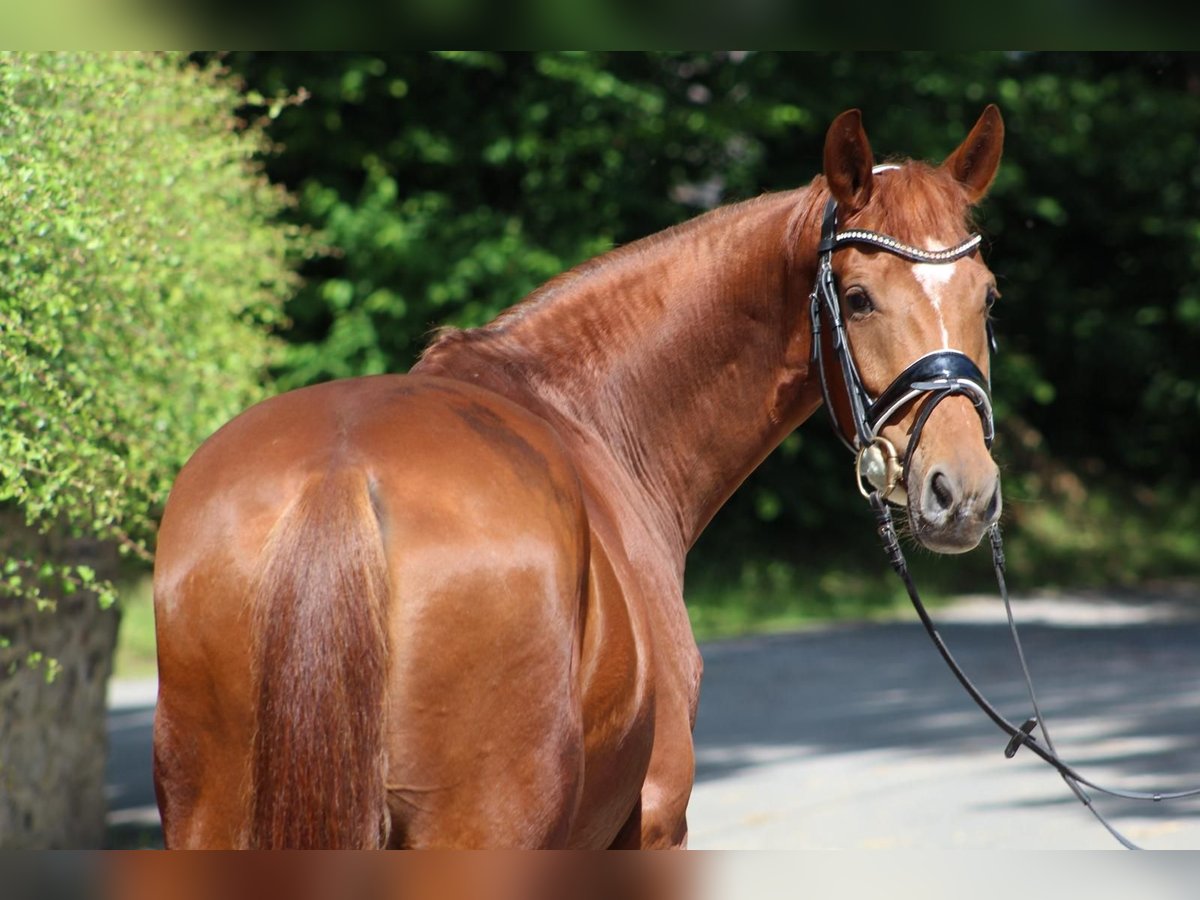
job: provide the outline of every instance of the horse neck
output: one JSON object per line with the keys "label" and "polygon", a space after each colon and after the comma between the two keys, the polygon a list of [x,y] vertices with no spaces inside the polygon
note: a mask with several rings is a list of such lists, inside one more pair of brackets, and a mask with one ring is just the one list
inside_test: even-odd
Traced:
{"label": "horse neck", "polygon": [[481,370],[504,375],[483,378],[486,385],[549,411],[586,439],[599,440],[644,495],[650,520],[666,544],[679,552],[679,561],[720,506],[783,437],[819,405],[819,389],[809,382],[810,332],[804,300],[813,280],[811,264],[798,271],[792,260],[815,259],[815,235],[803,227],[810,188],[729,206],[593,261],[553,281],[490,325],[435,345],[422,363],[424,370],[479,380]]}

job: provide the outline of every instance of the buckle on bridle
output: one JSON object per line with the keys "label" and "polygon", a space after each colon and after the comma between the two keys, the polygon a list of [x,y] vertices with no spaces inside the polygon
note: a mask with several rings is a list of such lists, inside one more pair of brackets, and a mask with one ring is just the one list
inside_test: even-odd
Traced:
{"label": "buckle on bridle", "polygon": [[855,463],[856,481],[861,494],[869,500],[870,494],[867,485],[878,491],[882,499],[898,505],[904,505],[907,501],[906,491],[902,484],[904,473],[904,469],[895,446],[888,439],[877,435],[869,443],[862,446],[856,454]]}
{"label": "buckle on bridle", "polygon": [[1013,734],[1005,749],[1004,754],[1006,758],[1011,759],[1015,756],[1020,747],[1037,739],[1032,736],[1032,731],[1038,726],[1038,719],[1035,717],[1030,717],[1022,724],[1017,732]]}

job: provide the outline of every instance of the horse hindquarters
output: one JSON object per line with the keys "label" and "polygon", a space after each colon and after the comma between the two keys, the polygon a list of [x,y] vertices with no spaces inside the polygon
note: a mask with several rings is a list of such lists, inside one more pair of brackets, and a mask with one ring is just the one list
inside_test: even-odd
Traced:
{"label": "horse hindquarters", "polygon": [[578,681],[581,601],[587,566],[586,517],[574,468],[543,421],[477,388],[428,379],[383,377],[317,386],[274,398],[245,413],[200,448],[175,483],[160,531],[155,597],[160,663],[160,699],[155,729],[156,779],[168,847],[225,847],[294,845],[451,847],[552,846],[564,843],[576,814],[583,771],[581,698]]}

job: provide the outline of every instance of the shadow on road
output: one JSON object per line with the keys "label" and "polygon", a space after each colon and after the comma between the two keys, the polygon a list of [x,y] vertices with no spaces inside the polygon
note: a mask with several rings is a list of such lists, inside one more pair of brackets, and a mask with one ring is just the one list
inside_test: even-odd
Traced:
{"label": "shadow on road", "polygon": [[152,780],[152,729],[154,708],[152,700],[139,700],[110,709],[108,720],[109,751],[106,774],[106,792],[109,799],[108,826],[106,832],[106,849],[129,849],[162,847],[162,839]]}
{"label": "shadow on road", "polygon": [[[696,734],[698,786],[739,776],[765,764],[892,749],[897,756],[952,760],[967,754],[994,756],[996,777],[1005,777],[1004,736],[973,705],[941,661],[917,621],[834,626],[808,632],[720,642],[703,646],[706,668]],[[1200,621],[1186,619],[1169,622],[1025,626],[1021,631],[1044,713],[1061,754],[1080,769],[1138,790],[1200,786]],[[134,705],[110,713],[108,783],[110,806],[108,845],[114,847],[162,846],[150,774],[151,705]],[[1001,711],[1018,723],[1028,714],[1029,704],[1006,628],[1001,622],[945,625],[939,629],[962,665]],[[1200,817],[1198,803],[1135,805],[1141,818]],[[1056,805],[1076,802],[1063,785],[1061,793],[1014,799],[1006,805]]]}
{"label": "shadow on road", "polygon": [[[940,658],[918,622],[838,626],[805,633],[724,642],[703,647],[706,666],[696,733],[698,783],[728,778],[763,762],[892,749],[911,756],[932,758],[994,752],[996,777],[1004,777],[1006,737],[971,702]],[[1134,790],[1200,787],[1200,623],[1193,621],[1131,625],[1035,625],[1022,628],[1023,643],[1039,693],[1039,702],[1059,752],[1076,767]],[[963,667],[1000,711],[1017,723],[1032,713],[1006,624],[946,624],[938,629]],[[1137,805],[1138,816],[1176,818],[1200,813],[1195,802]],[[1076,803],[1064,785],[1061,797],[1033,803]]]}

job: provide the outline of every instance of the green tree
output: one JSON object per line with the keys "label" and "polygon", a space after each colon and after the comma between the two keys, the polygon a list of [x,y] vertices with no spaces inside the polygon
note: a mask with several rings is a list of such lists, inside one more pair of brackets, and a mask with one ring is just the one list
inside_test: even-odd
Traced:
{"label": "green tree", "polygon": [[0,444],[0,513],[4,522],[0,621],[0,846],[94,846],[103,825],[103,700],[113,641],[112,584],[120,553],[145,560],[151,556],[156,517],[178,468],[203,438],[263,392],[267,366],[277,358],[278,343],[267,334],[295,281],[288,262],[304,245],[298,228],[276,224],[287,197],[263,177],[256,161],[267,147],[261,127],[234,118],[243,98],[221,72],[170,55],[6,54],[0,57]]}
{"label": "green tree", "polygon": [[294,385],[357,373],[403,370],[414,360],[430,327],[446,322],[477,325],[562,269],[628,240],[671,224],[696,209],[671,189],[706,175],[714,158],[730,163],[726,190],[746,194],[753,186],[738,177],[753,149],[735,141],[728,127],[702,104],[680,105],[659,81],[671,68],[656,57],[594,54],[254,54],[234,56],[232,64],[264,93],[301,88],[311,95],[303,107],[280,117],[270,133],[285,148],[271,163],[271,174],[299,194],[301,221],[321,228],[337,255],[313,263],[306,271],[310,284],[289,304],[291,348],[281,374],[283,384]]}

